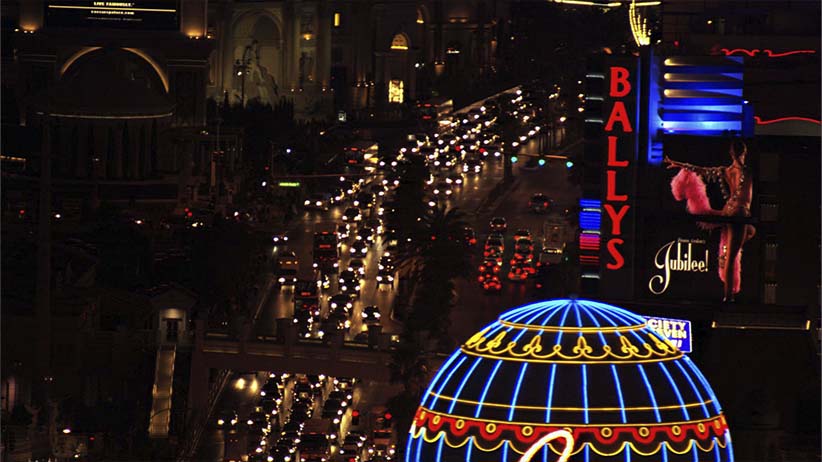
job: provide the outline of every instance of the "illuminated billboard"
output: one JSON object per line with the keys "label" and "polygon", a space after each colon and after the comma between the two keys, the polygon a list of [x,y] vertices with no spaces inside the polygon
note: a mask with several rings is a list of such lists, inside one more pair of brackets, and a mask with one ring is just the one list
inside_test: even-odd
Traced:
{"label": "illuminated billboard", "polygon": [[178,0],[134,0],[128,1],[106,0],[46,0],[45,5],[45,19],[47,27],[70,27],[115,28],[151,30],[179,30],[179,7]]}
{"label": "illuminated billboard", "polygon": [[732,301],[739,297],[749,300],[757,298],[757,252],[743,255],[757,235],[750,209],[756,193],[755,175],[750,159],[754,148],[738,138],[725,138],[686,136],[666,136],[663,166],[646,165],[640,184],[642,209],[637,226],[643,230],[643,238],[637,242],[637,293],[644,297],[715,301]]}
{"label": "illuminated billboard", "polygon": [[664,337],[681,351],[684,353],[688,353],[692,352],[692,339],[691,322],[687,320],[643,316],[647,321],[647,326]]}

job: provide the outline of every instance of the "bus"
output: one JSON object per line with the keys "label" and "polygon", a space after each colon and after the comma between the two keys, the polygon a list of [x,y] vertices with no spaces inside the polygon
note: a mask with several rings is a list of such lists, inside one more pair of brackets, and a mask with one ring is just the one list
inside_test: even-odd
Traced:
{"label": "bus", "polygon": [[421,101],[417,103],[417,111],[421,122],[425,125],[434,125],[435,128],[440,124],[448,123],[450,126],[449,118],[454,109],[453,100],[445,97],[436,97],[427,100]]}
{"label": "bus", "polygon": [[335,225],[330,225],[327,227],[318,228],[315,230],[312,250],[313,254],[313,268],[322,272],[331,273],[336,273],[339,266],[339,249],[340,245]]}
{"label": "bus", "polygon": [[351,166],[361,167],[370,172],[375,170],[379,162],[379,144],[373,141],[356,141],[344,147],[344,161],[346,165]]}

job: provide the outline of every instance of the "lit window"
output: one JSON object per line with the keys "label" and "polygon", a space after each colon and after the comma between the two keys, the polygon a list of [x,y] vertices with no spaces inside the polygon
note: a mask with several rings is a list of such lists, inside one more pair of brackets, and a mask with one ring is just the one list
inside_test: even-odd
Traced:
{"label": "lit window", "polygon": [[388,99],[389,103],[403,103],[404,99],[404,95],[403,91],[404,87],[404,82],[401,80],[390,80],[389,82]]}
{"label": "lit window", "polygon": [[408,38],[403,33],[399,33],[394,36],[391,43],[391,49],[394,50],[405,51],[409,49],[408,42]]}
{"label": "lit window", "polygon": [[333,23],[334,27],[340,27],[341,23],[341,13],[337,12],[334,13]]}

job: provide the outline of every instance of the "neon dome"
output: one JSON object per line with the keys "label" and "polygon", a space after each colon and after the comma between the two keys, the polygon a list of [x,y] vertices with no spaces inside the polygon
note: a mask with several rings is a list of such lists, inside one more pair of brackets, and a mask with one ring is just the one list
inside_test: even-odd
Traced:
{"label": "neon dome", "polygon": [[447,359],[430,384],[415,415],[405,451],[406,462],[585,461],[702,461],[722,462],[734,460],[729,429],[716,396],[696,365],[663,337],[646,326],[645,319],[621,308],[588,300],[550,300],[523,306],[506,312],[467,341]]}

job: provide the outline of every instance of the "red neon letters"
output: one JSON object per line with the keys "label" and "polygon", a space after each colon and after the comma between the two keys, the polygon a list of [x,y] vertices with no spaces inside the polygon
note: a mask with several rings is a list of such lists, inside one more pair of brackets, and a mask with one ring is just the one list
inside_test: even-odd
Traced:
{"label": "red neon letters", "polygon": [[[623,267],[625,263],[625,259],[620,248],[625,243],[624,239],[617,237],[622,235],[622,222],[630,208],[627,203],[629,198],[628,194],[621,194],[617,192],[617,184],[618,172],[622,172],[631,165],[628,159],[619,159],[617,146],[619,139],[618,135],[633,132],[626,107],[624,101],[615,101],[604,129],[608,134],[607,138],[606,187],[605,203],[603,205],[611,225],[608,239],[605,247],[612,260],[606,263],[607,270],[617,270]],[[630,80],[630,72],[627,68],[615,66],[610,68],[609,98],[623,98],[631,94],[632,86]]]}

